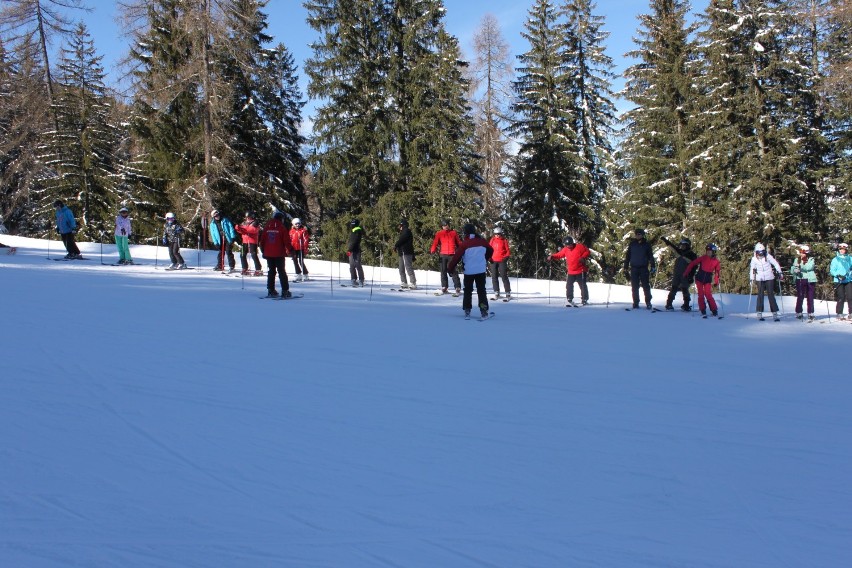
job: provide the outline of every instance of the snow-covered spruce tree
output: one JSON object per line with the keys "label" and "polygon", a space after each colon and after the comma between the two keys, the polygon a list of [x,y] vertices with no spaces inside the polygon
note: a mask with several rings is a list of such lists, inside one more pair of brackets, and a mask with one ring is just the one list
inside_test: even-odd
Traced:
{"label": "snow-covered spruce tree", "polygon": [[785,87],[798,68],[788,61],[784,52],[782,6],[774,0],[712,0],[703,16],[704,27],[700,38],[704,68],[698,84],[701,92],[698,124],[700,153],[697,159],[701,167],[689,217],[700,242],[711,241],[718,242],[723,263],[723,280],[732,291],[748,290],[748,263],[755,241],[778,247],[791,232],[789,225],[790,214],[796,206],[800,183],[796,176],[799,160],[791,126],[794,115]]}
{"label": "snow-covered spruce tree", "polygon": [[517,267],[523,275],[533,275],[541,268],[545,249],[556,250],[567,231],[584,240],[596,233],[594,203],[586,191],[581,150],[573,120],[576,115],[571,90],[570,60],[566,55],[566,33],[561,11],[553,0],[537,0],[531,9],[522,35],[529,44],[529,50],[518,56],[517,79],[514,84],[517,99],[513,107],[514,121],[507,131],[520,141],[520,149],[513,163],[512,188],[509,195],[508,216],[511,221],[510,230],[516,251]]}
{"label": "snow-covered spruce tree", "polygon": [[625,89],[621,95],[633,105],[624,115],[624,139],[621,148],[627,167],[626,191],[623,197],[625,209],[630,212],[630,222],[636,227],[653,228],[653,237],[664,236],[671,239],[689,236],[687,212],[693,182],[691,160],[693,156],[690,144],[696,135],[694,127],[694,108],[697,94],[693,86],[695,79],[695,47],[690,38],[695,26],[685,23],[691,6],[687,0],[651,0],[648,13],[639,17],[640,24],[635,37],[636,49],[626,54],[637,62],[625,71]]}
{"label": "snow-covered spruce tree", "polygon": [[62,47],[56,77],[54,107],[57,129],[49,133],[42,160],[52,173],[52,177],[46,181],[47,190],[40,201],[40,211],[46,214],[52,210],[51,205],[55,199],[60,198],[75,210],[80,238],[97,241],[111,226],[120,200],[118,192],[120,167],[115,157],[119,128],[111,122],[111,100],[106,91],[104,70],[101,63],[103,56],[98,55],[86,25],[80,23],[67,45]]}
{"label": "snow-covered spruce tree", "polygon": [[227,142],[224,146],[223,165],[216,205],[238,218],[246,211],[251,209],[271,214],[271,206],[288,212],[294,216],[305,217],[306,205],[301,178],[306,166],[300,149],[304,141],[298,130],[301,120],[302,103],[293,58],[285,46],[267,47],[272,38],[267,33],[267,16],[262,10],[268,2],[253,0],[232,0],[225,11],[225,24],[230,34],[215,50],[216,59],[222,63],[224,80],[229,84],[232,98]]}
{"label": "snow-covered spruce tree", "polygon": [[481,188],[484,221],[490,226],[502,218],[505,210],[506,191],[508,187],[509,141],[504,132],[510,121],[511,114],[510,106],[514,97],[511,82],[514,76],[508,44],[502,34],[497,18],[490,14],[485,14],[473,38],[473,55],[470,73],[472,80],[471,86],[475,128],[474,143],[479,170],[483,181]]}
{"label": "snow-covered spruce tree", "polygon": [[45,175],[43,165],[39,158],[41,141],[44,133],[52,127],[46,91],[43,86],[43,73],[38,56],[38,51],[33,44],[20,43],[7,50],[4,43],[0,39],[0,214],[8,230],[21,234],[44,235],[51,225],[51,218],[36,215],[34,203],[38,201],[41,189],[41,180]]}

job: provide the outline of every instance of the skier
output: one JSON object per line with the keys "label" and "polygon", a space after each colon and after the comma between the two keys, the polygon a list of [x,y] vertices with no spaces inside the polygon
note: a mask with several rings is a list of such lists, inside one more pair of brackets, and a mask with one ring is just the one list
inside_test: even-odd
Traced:
{"label": "skier", "polygon": [[170,270],[181,269],[185,269],[186,265],[183,258],[180,253],[180,235],[184,232],[184,228],[177,222],[174,213],[170,212],[165,215],[166,222],[162,239],[163,245],[168,247],[171,264],[167,269]]}
{"label": "skier", "polygon": [[284,298],[291,297],[287,275],[285,269],[285,258],[289,255],[290,249],[289,232],[283,223],[285,216],[283,212],[277,210],[264,227],[260,239],[260,248],[263,256],[267,261],[267,297],[271,298],[280,297],[275,287],[275,278],[277,271],[282,290],[280,296]]}
{"label": "skier", "polygon": [[566,262],[567,281],[566,284],[566,295],[568,303],[565,307],[576,306],[574,302],[574,282],[579,284],[582,305],[587,305],[589,298],[588,285],[587,287],[588,260],[590,256],[590,252],[588,248],[581,243],[576,243],[572,236],[566,236],[563,241],[564,247],[556,253],[549,256],[548,260],[564,258]]}
{"label": "skier", "polygon": [[61,200],[57,199],[53,204],[56,211],[56,231],[60,235],[67,252],[65,259],[83,259],[82,255],[75,241],[75,235],[77,228],[76,222],[72,212]]}
{"label": "skier", "polygon": [[794,261],[791,269],[791,273],[796,283],[797,298],[795,311],[797,319],[803,320],[803,304],[805,299],[807,299],[807,306],[808,322],[814,321],[814,300],[817,277],[815,270],[815,261],[812,256],[810,247],[807,245],[802,245],[799,251],[799,255]]}
{"label": "skier", "polygon": [[292,253],[292,258],[296,273],[295,282],[308,281],[308,270],[305,264],[304,259],[309,250],[310,232],[302,223],[300,218],[294,218],[292,221],[292,226],[290,230],[290,238]]}
{"label": "skier", "polygon": [[349,222],[350,234],[347,244],[347,256],[349,260],[351,283],[352,287],[364,286],[365,279],[363,268],[361,262],[361,242],[364,235],[364,231],[358,219],[353,219]]}
{"label": "skier", "polygon": [[510,281],[508,275],[508,260],[511,255],[509,243],[505,236],[502,227],[495,227],[493,230],[493,235],[489,242],[494,251],[492,258],[492,285],[495,295],[493,299],[498,299],[501,297],[500,290],[500,279],[502,281],[507,300],[511,300],[511,290]]}
{"label": "skier", "polygon": [[[413,236],[407,220],[404,219],[398,224],[399,236],[393,247],[397,252],[399,256],[398,264],[400,277],[400,288],[413,290],[417,289],[415,272],[413,266],[414,256]],[[408,276],[408,281],[406,278],[406,272]]]}
{"label": "skier", "polygon": [[625,273],[630,277],[632,290],[633,309],[637,309],[639,305],[639,290],[640,284],[644,292],[646,309],[652,309],[651,301],[650,276],[656,274],[656,263],[651,246],[646,240],[644,230],[640,228],[635,231],[633,240],[629,243],[624,262]]}
{"label": "skier", "polygon": [[717,305],[712,294],[712,285],[719,286],[720,268],[720,263],[716,256],[717,246],[711,243],[706,246],[705,254],[690,262],[681,274],[682,278],[687,278],[692,270],[697,267],[698,269],[695,275],[695,283],[698,294],[698,303],[701,314],[706,317],[706,307],[708,303],[713,316],[717,316],[718,312]]}
{"label": "skier", "polygon": [[[256,214],[253,210],[245,213],[245,220],[239,225],[235,227],[236,232],[240,234],[242,242],[240,258],[241,262],[242,274],[247,275],[262,276],[262,271],[261,264],[258,255],[258,245],[261,231],[261,227],[259,223],[256,219]],[[248,254],[251,254],[254,266],[253,274],[248,268]]]}
{"label": "skier", "polygon": [[690,304],[691,300],[689,288],[694,278],[694,270],[689,273],[686,278],[682,277],[685,269],[689,263],[697,258],[697,254],[691,249],[691,240],[685,237],[676,245],[664,237],[661,239],[678,254],[673,270],[671,284],[665,307],[666,310],[674,310],[673,303],[678,291],[682,291],[683,302],[680,310],[687,311],[691,310]]}
{"label": "skier", "polygon": [[456,251],[457,247],[461,245],[461,240],[457,232],[451,229],[449,221],[445,220],[441,220],[442,229],[436,233],[430,250],[430,254],[435,254],[440,248],[440,266],[442,293],[446,294],[448,291],[449,280],[448,273],[452,278],[456,294],[461,293],[461,282],[457,272],[453,271],[448,271],[448,265]]}
{"label": "skier", "polygon": [[[848,243],[840,243],[835,257],[830,264],[830,273],[835,284],[835,289],[837,301],[836,312],[838,320],[852,320],[852,258],[848,254]],[[848,305],[847,316],[843,315],[844,302]]]}
{"label": "skier", "polygon": [[463,306],[465,317],[469,318],[472,307],[472,295],[474,284],[477,290],[479,308],[483,319],[489,317],[489,307],[486,289],[486,271],[488,263],[492,260],[493,249],[483,237],[477,235],[474,226],[469,223],[463,226],[464,239],[447,266],[449,272],[453,272],[460,261],[464,261],[464,287]]}
{"label": "skier", "polygon": [[750,262],[750,284],[756,283],[756,310],[759,321],[763,321],[764,293],[768,296],[769,304],[774,320],[779,321],[777,302],[775,298],[775,281],[777,272],[779,280],[783,280],[783,274],[780,266],[774,257],[768,253],[765,246],[761,243],[756,243],[753,256]]}
{"label": "skier", "polygon": [[229,267],[229,272],[235,272],[235,257],[231,246],[236,237],[235,229],[231,221],[226,217],[222,216],[218,210],[213,210],[211,215],[212,219],[209,226],[210,238],[214,246],[218,247],[217,265],[214,270],[224,271],[224,256],[227,255]]}
{"label": "skier", "polygon": [[125,207],[121,207],[115,221],[115,227],[114,236],[119,256],[118,264],[123,265],[128,265],[133,264],[129,249],[129,237],[132,233],[131,226],[131,220],[129,217],[129,210]]}

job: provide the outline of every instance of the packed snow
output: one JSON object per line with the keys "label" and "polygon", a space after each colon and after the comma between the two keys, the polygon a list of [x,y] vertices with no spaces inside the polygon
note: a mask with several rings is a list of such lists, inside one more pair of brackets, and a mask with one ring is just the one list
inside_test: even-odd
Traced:
{"label": "packed snow", "polygon": [[[163,248],[131,246],[137,266],[115,267],[115,246],[82,243],[86,261],[46,261],[48,242],[4,235],[1,242],[18,248],[14,256],[0,248],[0,283],[5,310],[0,408],[0,566],[16,568],[103,567],[444,567],[839,567],[852,565],[852,377],[848,364],[852,325],[833,318],[834,305],[817,302],[817,323],[802,323],[792,318],[792,298],[785,296],[782,322],[756,322],[745,296],[722,295],[723,321],[688,313],[626,312],[631,292],[622,286],[591,285],[591,307],[565,308],[564,282],[512,278],[513,302],[491,301],[495,319],[464,321],[459,297],[437,296],[438,273],[419,271],[417,291],[396,292],[397,270],[365,267],[371,288],[345,288],[348,268],[328,261],[308,260],[312,281],[290,285],[305,296],[293,301],[262,300],[266,279],[225,276],[213,271],[215,252],[184,251],[193,270],[164,272]],[[662,308],[666,291],[654,291],[654,304]],[[65,254],[53,240],[50,258]]]}

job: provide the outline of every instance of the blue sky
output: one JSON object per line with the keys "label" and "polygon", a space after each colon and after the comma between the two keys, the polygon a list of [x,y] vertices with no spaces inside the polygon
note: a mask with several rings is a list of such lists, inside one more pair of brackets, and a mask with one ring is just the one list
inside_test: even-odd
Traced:
{"label": "blue sky", "polygon": [[[511,46],[513,56],[526,51],[528,46],[520,34],[529,9],[534,0],[491,0],[487,2],[472,0],[445,0],[446,14],[445,20],[448,31],[456,36],[465,52],[469,56],[473,36],[485,14],[490,13],[496,16],[501,25],[504,36]],[[606,43],[608,53],[616,65],[616,72],[620,73],[630,63],[622,56],[633,47],[632,39],[638,24],[637,15],[648,11],[648,0],[598,0],[595,13],[606,18],[605,30],[611,33]],[[276,42],[283,42],[293,54],[301,72],[304,60],[311,55],[309,45],[316,37],[305,21],[307,13],[300,0],[271,0],[267,7],[270,35],[274,36]],[[119,26],[115,20],[116,6],[112,0],[88,0],[88,4],[93,10],[88,13],[80,12],[78,17],[86,22],[94,39],[98,53],[105,55],[104,65],[110,73],[110,80],[115,82],[121,74],[114,69],[117,61],[126,53],[128,38],[122,36]],[[306,93],[306,78],[301,74],[302,91]],[[617,90],[622,87],[619,81],[613,86]]]}

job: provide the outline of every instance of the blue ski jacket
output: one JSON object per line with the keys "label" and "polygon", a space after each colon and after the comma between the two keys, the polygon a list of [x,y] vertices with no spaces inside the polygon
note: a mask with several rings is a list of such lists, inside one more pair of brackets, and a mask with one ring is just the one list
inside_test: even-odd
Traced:
{"label": "blue ski jacket", "polygon": [[847,254],[842,254],[838,252],[830,264],[830,273],[835,283],[845,283],[850,281],[852,269],[852,258]]}
{"label": "blue ski jacket", "polygon": [[56,213],[56,217],[57,227],[61,235],[62,234],[67,234],[73,232],[76,228],[76,222],[73,214],[69,208],[63,205]]}
{"label": "blue ski jacket", "polygon": [[[229,219],[223,217],[221,220],[222,231],[225,236],[226,243],[229,244],[234,241],[236,237],[236,233],[233,225]],[[210,223],[210,238],[213,244],[217,246],[221,245],[221,237],[218,223],[215,220]]]}

